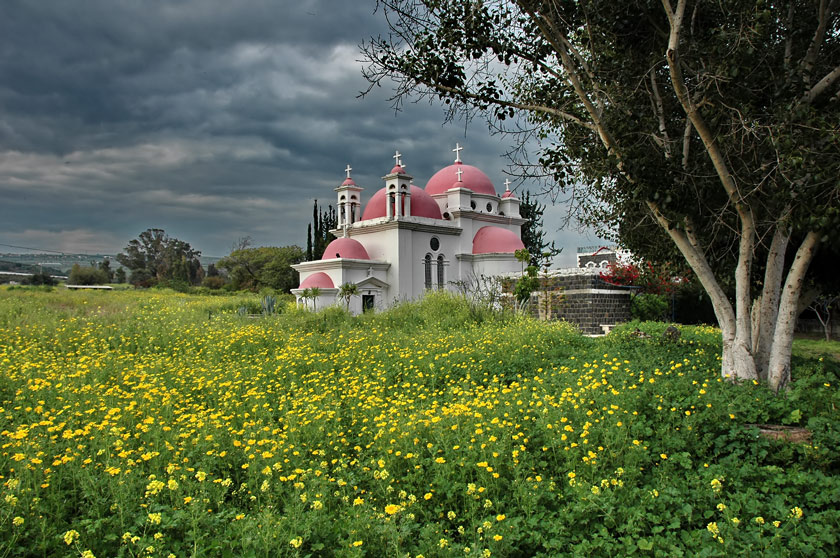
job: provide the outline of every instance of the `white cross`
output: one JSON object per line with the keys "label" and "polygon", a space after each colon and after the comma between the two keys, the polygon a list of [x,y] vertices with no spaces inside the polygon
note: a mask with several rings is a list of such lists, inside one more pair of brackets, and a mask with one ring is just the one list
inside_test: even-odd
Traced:
{"label": "white cross", "polygon": [[456,156],[455,163],[461,163],[460,151],[464,148],[459,145],[459,143],[456,143],[456,148],[451,151],[456,152]]}
{"label": "white cross", "polygon": [[458,168],[456,172],[457,177],[457,181],[460,182],[462,181],[461,178],[463,171],[461,168]]}
{"label": "white cross", "polygon": [[401,157],[402,154],[397,150],[393,158],[394,158],[397,166],[402,166]]}
{"label": "white cross", "polygon": [[347,176],[346,176],[349,180],[350,176],[350,172],[352,169],[350,165],[348,164],[345,170]]}
{"label": "white cross", "polygon": [[509,186],[511,183],[509,179],[506,179],[504,183],[506,187],[506,191],[509,191]]}

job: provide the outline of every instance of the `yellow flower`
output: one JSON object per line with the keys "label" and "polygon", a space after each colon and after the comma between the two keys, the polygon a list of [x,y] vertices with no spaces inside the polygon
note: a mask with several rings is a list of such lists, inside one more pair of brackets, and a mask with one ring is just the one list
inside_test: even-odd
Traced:
{"label": "yellow flower", "polygon": [[503,514],[499,514],[496,516],[496,520],[500,522],[502,521],[507,517]]}
{"label": "yellow flower", "polygon": [[81,557],[82,558],[96,558],[94,554],[90,550],[86,550],[82,552]]}
{"label": "yellow flower", "polygon": [[718,526],[716,522],[711,522],[706,526],[707,530],[711,533],[713,537],[717,537],[719,534],[719,530]]}
{"label": "yellow flower", "polygon": [[450,510],[447,514],[447,516],[449,520],[453,520],[456,518],[456,514],[455,512]]}
{"label": "yellow flower", "polygon": [[789,517],[797,519],[799,519],[803,517],[803,512],[801,508],[797,506],[798,507],[795,507],[791,508],[790,512]]}
{"label": "yellow flower", "polygon": [[430,500],[432,497],[433,496],[432,493],[428,492],[425,494],[424,495],[424,499],[426,500]]}
{"label": "yellow flower", "polygon": [[390,505],[386,505],[384,511],[389,515],[393,515],[397,513],[401,510],[401,506],[393,504],[388,504]]}
{"label": "yellow flower", "polygon": [[357,540],[359,541],[354,541],[352,544],[353,547],[357,547],[362,546],[363,542],[362,540]]}
{"label": "yellow flower", "polygon": [[74,530],[67,530],[63,536],[63,539],[66,544],[69,545],[73,544],[79,537],[79,533]]}
{"label": "yellow flower", "polygon": [[199,482],[203,482],[204,481],[206,477],[206,473],[202,471],[198,471],[197,473],[196,471],[195,477]]}
{"label": "yellow flower", "polygon": [[755,523],[759,525],[763,525],[765,522],[764,518],[760,516],[754,518]]}
{"label": "yellow flower", "polygon": [[301,537],[297,537],[290,540],[289,543],[293,548],[300,548],[300,546],[302,546],[303,541]]}
{"label": "yellow flower", "polygon": [[178,485],[177,481],[173,479],[169,479],[169,480],[167,484],[168,489],[173,491],[178,489]]}
{"label": "yellow flower", "polygon": [[441,457],[439,457],[435,459],[435,461],[436,463],[441,464],[446,463],[446,462],[445,458]]}
{"label": "yellow flower", "polygon": [[148,515],[148,519],[151,524],[156,525],[161,523],[161,514],[159,513],[149,513]]}
{"label": "yellow flower", "polygon": [[496,534],[493,536],[493,540],[499,542],[497,541],[501,541],[503,538],[503,536],[498,534]]}
{"label": "yellow flower", "polygon": [[723,511],[728,507],[723,503],[718,503],[717,506],[716,506],[719,511]]}
{"label": "yellow flower", "polygon": [[25,521],[23,517],[17,516],[15,517],[14,517],[12,522],[14,526],[19,526],[23,525]]}

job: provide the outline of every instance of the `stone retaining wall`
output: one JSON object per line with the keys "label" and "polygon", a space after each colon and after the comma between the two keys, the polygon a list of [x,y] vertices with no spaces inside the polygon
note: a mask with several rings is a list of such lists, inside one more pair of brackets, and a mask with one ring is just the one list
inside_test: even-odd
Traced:
{"label": "stone retaining wall", "polygon": [[578,326],[583,333],[594,335],[606,333],[602,326],[613,326],[631,319],[630,309],[631,291],[608,284],[600,278],[600,270],[573,268],[572,269],[551,271],[547,279],[540,279],[547,288],[549,304],[546,304],[545,286],[532,293],[529,310],[534,317],[545,319],[548,312],[548,319],[557,320],[563,319]]}

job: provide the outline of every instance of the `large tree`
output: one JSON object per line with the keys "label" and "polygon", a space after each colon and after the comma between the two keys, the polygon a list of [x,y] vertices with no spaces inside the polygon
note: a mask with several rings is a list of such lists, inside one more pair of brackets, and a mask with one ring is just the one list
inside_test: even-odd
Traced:
{"label": "large tree", "polygon": [[393,32],[389,37],[374,39],[363,47],[368,63],[365,75],[373,85],[394,77],[397,103],[407,96],[434,96],[470,114],[481,110],[498,126],[519,114],[520,137],[538,143],[537,169],[560,188],[571,189],[584,223],[599,226],[601,233],[621,233],[622,242],[643,257],[664,251],[663,237],[684,257],[711,298],[722,333],[722,374],[744,379],[764,378],[777,390],[789,382],[791,348],[798,301],[814,252],[840,225],[838,197],[840,169],[840,27],[837,0],[719,0],[653,0],[617,3],[610,0],[495,0],[463,2],[459,0],[380,0]]}
{"label": "large tree", "polygon": [[313,220],[310,224],[307,231],[307,246],[305,256],[307,261],[320,259],[324,251],[329,243],[336,238],[330,231],[336,228],[337,224],[337,216],[335,210],[332,205],[328,205],[326,209],[319,208],[317,198],[313,206]]}
{"label": "large tree", "polygon": [[267,287],[287,292],[298,286],[298,273],[290,266],[304,260],[304,252],[299,246],[273,247],[261,247],[251,248],[245,244],[217,262],[216,266],[228,271],[232,283],[235,289],[257,291],[262,288]]}
{"label": "large tree", "polygon": [[130,282],[136,286],[151,286],[168,281],[198,285],[205,274],[199,260],[200,251],[193,249],[190,244],[167,235],[164,230],[155,228],[146,230],[129,242],[123,252],[116,256],[117,261],[131,271]]}
{"label": "large tree", "polygon": [[548,242],[543,227],[545,204],[540,203],[536,197],[532,197],[529,191],[526,191],[521,199],[520,208],[520,216],[528,221],[521,227],[521,239],[530,255],[530,265],[538,267],[561,252],[563,250],[555,247],[554,242]]}

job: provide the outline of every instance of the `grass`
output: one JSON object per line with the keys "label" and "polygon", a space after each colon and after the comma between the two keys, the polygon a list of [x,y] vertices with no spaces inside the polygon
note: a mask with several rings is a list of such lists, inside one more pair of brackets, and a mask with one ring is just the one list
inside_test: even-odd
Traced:
{"label": "grass", "polygon": [[[157,292],[52,292],[0,289],[0,556],[294,556],[731,556],[835,556],[840,522],[840,425],[837,416],[839,365],[831,359],[798,352],[791,391],[779,398],[758,384],[735,385],[719,379],[719,332],[709,327],[685,327],[678,342],[664,340],[662,323],[629,324],[600,339],[584,338],[568,325],[477,311],[462,300],[441,294],[381,314],[352,318],[337,308],[309,314],[286,306],[281,314],[254,321],[237,315],[237,308],[257,302],[256,297],[207,297]],[[806,426],[813,434],[808,446],[758,437],[756,422]],[[630,335],[637,326],[651,335],[643,340]]]}
{"label": "grass", "polygon": [[809,359],[825,357],[830,358],[836,362],[840,362],[840,341],[834,340],[826,341],[822,335],[816,336],[799,336],[795,339],[793,347],[793,355],[799,357]]}

